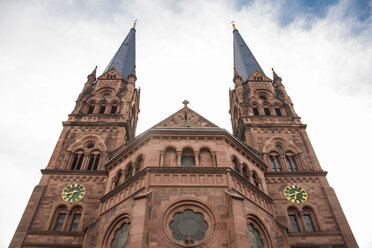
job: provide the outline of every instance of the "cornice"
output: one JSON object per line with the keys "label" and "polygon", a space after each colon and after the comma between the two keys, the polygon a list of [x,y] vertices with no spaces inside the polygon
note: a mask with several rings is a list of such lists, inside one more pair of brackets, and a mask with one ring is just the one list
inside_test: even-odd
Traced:
{"label": "cornice", "polygon": [[50,175],[88,175],[103,176],[107,176],[107,174],[105,170],[70,170],[54,169],[50,169],[46,168],[48,169],[41,169],[41,173],[43,174]]}

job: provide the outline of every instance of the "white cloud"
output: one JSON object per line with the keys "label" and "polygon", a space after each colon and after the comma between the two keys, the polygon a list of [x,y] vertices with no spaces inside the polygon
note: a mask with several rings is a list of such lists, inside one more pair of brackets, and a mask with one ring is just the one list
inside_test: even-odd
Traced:
{"label": "white cloud", "polygon": [[235,20],[241,34],[266,73],[271,77],[270,68],[274,67],[281,77],[298,113],[309,126],[308,132],[323,169],[329,170],[328,180],[335,189],[360,247],[367,247],[372,241],[364,223],[372,220],[370,216],[364,214],[356,204],[368,205],[372,201],[355,188],[368,188],[368,175],[372,170],[369,165],[369,140],[372,136],[368,129],[371,118],[371,72],[372,62],[371,21],[360,22],[355,18],[345,18],[345,10],[351,2],[343,1],[330,9],[326,18],[312,20],[311,25],[304,25],[308,20],[297,18],[295,22],[285,27],[278,25],[278,4],[258,1],[241,8],[226,1],[140,1],[113,2],[108,6],[105,1],[91,1],[84,5],[77,1],[69,1],[67,5],[59,1],[25,1],[0,3],[3,13],[0,17],[0,72],[2,89],[0,93],[1,117],[0,167],[6,172],[1,175],[2,188],[15,185],[13,191],[1,191],[1,199],[7,199],[12,208],[1,209],[0,247],[8,245],[33,188],[37,184],[40,177],[39,169],[45,167],[62,128],[61,123],[73,109],[74,103],[89,73],[98,65],[99,74],[103,71],[130,28],[134,19],[138,19],[137,38],[137,82],[141,89],[141,112],[139,118],[138,133],[146,130],[182,107],[181,103],[185,98],[190,101],[190,107],[221,127],[231,131],[228,111],[228,88],[233,87],[232,32],[230,21]]}

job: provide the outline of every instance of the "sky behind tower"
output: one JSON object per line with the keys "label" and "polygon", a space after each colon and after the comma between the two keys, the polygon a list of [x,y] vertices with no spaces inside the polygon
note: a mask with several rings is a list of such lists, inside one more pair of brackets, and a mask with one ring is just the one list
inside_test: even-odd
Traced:
{"label": "sky behind tower", "polygon": [[3,203],[0,207],[0,247],[8,246],[34,187],[41,178],[40,169],[46,167],[62,128],[61,123],[73,109],[75,100],[82,89],[88,74],[98,65],[98,76],[103,72],[132,26],[133,20],[138,19],[136,38],[137,87],[141,87],[141,103],[137,134],[141,133],[183,107],[182,101],[186,99],[190,102],[189,107],[219,126],[231,131],[228,90],[233,87],[233,39],[231,21],[235,21],[237,28],[267,76],[272,77],[271,67],[277,72],[293,102],[297,113],[308,126],[308,134],[323,169],[329,172],[328,180],[334,188],[360,247],[372,247],[372,238],[366,224],[372,221],[367,209],[372,202],[368,194],[372,169],[369,155],[372,137],[369,127],[372,122],[372,2],[363,0],[267,1],[219,0],[215,1],[127,0],[91,0],[87,1],[27,0],[4,1],[0,2],[0,72],[2,89],[0,93],[0,113],[2,117],[0,132],[0,182],[1,186],[0,197]]}

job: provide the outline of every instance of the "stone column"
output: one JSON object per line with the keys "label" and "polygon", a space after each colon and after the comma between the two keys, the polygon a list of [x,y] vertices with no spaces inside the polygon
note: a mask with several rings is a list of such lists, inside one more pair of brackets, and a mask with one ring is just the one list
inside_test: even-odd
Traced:
{"label": "stone column", "polygon": [[177,166],[181,166],[181,161],[182,151],[177,151]]}
{"label": "stone column", "polygon": [[162,167],[164,166],[164,159],[165,151],[160,151],[160,159],[159,166]]}

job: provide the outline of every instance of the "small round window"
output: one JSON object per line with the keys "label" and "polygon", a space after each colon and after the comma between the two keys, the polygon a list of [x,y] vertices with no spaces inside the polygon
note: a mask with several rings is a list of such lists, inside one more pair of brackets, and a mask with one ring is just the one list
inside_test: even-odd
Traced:
{"label": "small round window", "polygon": [[106,99],[110,98],[110,94],[107,94],[103,95],[103,98]]}
{"label": "small round window", "polygon": [[93,143],[89,143],[87,146],[87,148],[93,148],[94,146],[94,144]]}
{"label": "small round window", "polygon": [[260,97],[259,95],[259,98],[265,101],[266,100],[267,100],[266,96],[261,95]]}
{"label": "small round window", "polygon": [[276,145],[275,148],[280,151],[284,150],[283,149],[281,145]]}

